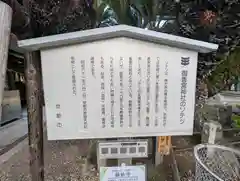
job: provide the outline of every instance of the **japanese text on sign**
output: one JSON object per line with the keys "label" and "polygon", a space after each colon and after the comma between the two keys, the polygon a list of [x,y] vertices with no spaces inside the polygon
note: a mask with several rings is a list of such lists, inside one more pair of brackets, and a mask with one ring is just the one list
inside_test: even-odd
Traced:
{"label": "japanese text on sign", "polygon": [[71,61],[72,75],[72,89],[73,95],[75,95],[77,94],[76,91],[77,93],[76,88],[76,77],[75,73],[76,71],[75,62],[75,58],[73,57],[71,57]]}
{"label": "japanese text on sign", "polygon": [[[136,103],[134,103],[132,99],[133,95],[132,89],[133,83],[132,77],[133,73],[133,61],[132,57],[128,57],[128,64],[126,65],[128,68],[128,75],[127,79],[128,83],[127,87],[128,91],[128,95],[126,98],[128,102],[128,122],[127,126],[132,127],[132,122],[133,104],[137,104],[136,105],[137,118],[138,120],[136,125],[141,126],[142,97],[141,99],[142,88],[145,87],[146,89],[146,109],[145,126],[149,128],[150,122],[150,116],[151,102],[150,98],[151,92],[151,80],[152,72],[151,66],[152,62],[150,57],[146,57],[146,86],[142,86],[142,70],[143,66],[142,62],[145,61],[142,57],[138,57],[137,62],[137,96]],[[113,129],[115,126],[116,116],[114,110],[115,102],[115,84],[118,82],[114,82],[115,78],[118,74],[119,78],[119,85],[120,89],[119,96],[119,115],[120,127],[124,127],[124,65],[124,58],[122,57],[119,58],[119,71],[118,73],[114,70],[115,62],[114,58],[110,57],[109,69],[110,85],[110,125]],[[106,128],[106,98],[105,85],[106,87],[105,78],[105,60],[102,56],[100,59],[100,94],[101,116],[101,122],[102,128]],[[88,127],[87,102],[86,69],[86,60],[81,60],[81,78],[82,102],[83,120],[84,128],[87,129]],[[154,62],[155,66],[155,87],[154,85],[155,93],[155,101],[154,109],[155,111],[154,126],[158,126],[160,117],[159,116],[159,112],[160,100],[159,96],[160,90],[160,59],[158,56]],[[184,123],[186,118],[185,118],[187,86],[187,79],[188,73],[187,69],[181,69],[181,87],[180,110],[180,124]],[[163,111],[162,126],[165,127],[167,123],[168,101],[168,80],[169,64],[167,60],[164,65],[164,69],[163,106]],[[71,57],[72,77],[72,89],[73,95],[76,95],[76,69],[75,65],[76,61],[74,57]],[[90,68],[92,76],[96,78],[95,66],[96,60],[94,57],[90,57]],[[182,67],[186,67],[189,63],[189,58],[182,58],[181,63]],[[57,112],[57,118],[60,118],[61,114]]]}
{"label": "japanese text on sign", "polygon": [[163,109],[164,107],[163,116],[163,125],[165,128],[167,120],[168,103],[168,62],[166,62],[165,65],[164,73],[165,77],[164,82],[164,96]]}
{"label": "japanese text on sign", "polygon": [[146,112],[147,116],[146,117],[146,126],[149,126],[150,119],[149,115],[150,117],[149,113],[150,115],[150,86],[151,70],[151,60],[149,56],[147,59],[147,82],[146,80],[147,84],[146,82],[147,86],[146,84],[147,91],[146,89],[147,95],[147,99]]}
{"label": "japanese text on sign", "polygon": [[181,63],[182,67],[181,74],[181,86],[180,107],[180,124],[182,124],[185,122],[186,112],[185,114],[186,110],[186,103],[187,87],[187,83],[188,71],[185,67],[189,65],[190,61],[190,58],[188,57],[181,57]]}
{"label": "japanese text on sign", "polygon": [[159,119],[158,115],[159,111],[159,96],[160,86],[159,88],[160,81],[159,83],[160,79],[160,73],[159,75],[160,67],[160,59],[161,58],[157,57],[156,68],[156,81],[155,90],[156,88],[155,93],[156,91],[155,100],[155,115],[156,113],[155,120],[155,126],[158,126]]}
{"label": "japanese text on sign", "polygon": [[124,92],[123,79],[123,74],[124,68],[123,61],[123,57],[120,57],[119,65],[120,67],[119,78],[120,76],[120,109],[119,113],[120,119],[120,127],[123,127],[124,122],[123,124],[124,117],[123,115],[124,113],[124,106],[123,95],[124,97],[123,92]]}
{"label": "japanese text on sign", "polygon": [[139,57],[138,60],[138,68],[137,72],[138,76],[138,80],[137,95],[137,107],[138,123],[139,128],[141,125],[141,95],[142,89],[141,91],[142,87],[141,89],[142,85],[142,77],[141,62],[141,57]]}
{"label": "japanese text on sign", "polygon": [[111,109],[111,127],[114,128],[115,119],[114,112],[115,96],[114,81],[114,70],[113,65],[114,67],[113,62],[114,62],[113,57],[110,57],[110,91],[111,101],[110,99],[111,103],[110,101]]}
{"label": "japanese text on sign", "polygon": [[100,68],[101,66],[100,70],[101,68],[100,74],[101,82],[100,80],[101,86],[100,84],[101,90],[101,96],[100,94],[101,98],[101,116],[102,124],[102,128],[105,128],[106,126],[105,110],[105,80],[104,65],[104,61],[103,57],[101,57],[100,64],[101,65]]}
{"label": "japanese text on sign", "polygon": [[81,60],[81,75],[82,91],[82,99],[83,115],[84,129],[87,129],[88,128],[87,113],[87,99],[86,99],[87,97],[86,90],[87,92],[86,87],[86,74],[85,76],[86,69],[85,71],[86,67],[85,60]]}
{"label": "japanese text on sign", "polygon": [[129,88],[128,86],[129,94],[128,108],[129,120],[129,127],[132,127],[132,104],[133,106],[132,99],[132,67],[133,61],[131,56],[129,59],[129,80],[128,78],[129,84]]}

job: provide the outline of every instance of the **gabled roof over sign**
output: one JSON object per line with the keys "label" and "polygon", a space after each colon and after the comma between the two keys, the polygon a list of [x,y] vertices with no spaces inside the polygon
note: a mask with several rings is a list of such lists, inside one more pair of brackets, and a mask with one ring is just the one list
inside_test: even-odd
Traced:
{"label": "gabled roof over sign", "polygon": [[28,51],[33,51],[61,46],[67,45],[84,43],[89,42],[107,39],[120,37],[124,37],[146,41],[160,44],[179,48],[192,50],[198,52],[205,53],[217,50],[218,45],[201,41],[191,39],[163,33],[143,29],[131,26],[125,25],[118,25],[116,26],[106,27],[75,32],[55,35],[37,38],[18,41],[18,46]]}

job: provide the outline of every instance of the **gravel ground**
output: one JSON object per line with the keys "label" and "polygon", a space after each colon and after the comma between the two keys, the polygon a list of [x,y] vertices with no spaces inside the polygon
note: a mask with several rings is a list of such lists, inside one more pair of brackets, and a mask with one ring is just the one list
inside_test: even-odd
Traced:
{"label": "gravel ground", "polygon": [[[90,161],[86,162],[86,156],[89,151],[88,141],[79,141],[81,140],[73,141],[47,141],[45,136],[44,148],[45,152],[45,181],[92,181],[99,180],[98,173],[96,169],[96,157],[92,157]],[[23,149],[14,155],[6,162],[0,165],[0,181],[31,181],[31,178],[29,170],[29,158],[30,156],[27,144]],[[170,163],[167,158],[163,165],[158,167],[151,166],[147,163],[152,161],[146,160],[145,164],[148,164],[148,173],[149,181],[172,181],[172,176]],[[193,166],[192,159],[192,155],[185,154],[176,154],[176,158],[179,164],[179,170],[184,178],[184,173],[188,172],[189,166]],[[182,139],[177,139],[181,141],[178,145],[183,145]],[[190,157],[191,162],[190,164],[186,164]]]}
{"label": "gravel ground", "polygon": [[[48,181],[82,181],[80,180],[87,181],[93,181],[98,180],[98,176],[96,170],[90,162],[87,166],[83,166],[86,162],[86,150],[88,150],[88,143],[85,141],[61,141],[63,142],[55,141],[48,142],[45,138],[44,151],[45,149],[45,180]],[[26,146],[13,156],[6,162],[0,165],[0,181],[30,181],[31,179],[29,168],[29,158],[30,156],[28,146]]]}

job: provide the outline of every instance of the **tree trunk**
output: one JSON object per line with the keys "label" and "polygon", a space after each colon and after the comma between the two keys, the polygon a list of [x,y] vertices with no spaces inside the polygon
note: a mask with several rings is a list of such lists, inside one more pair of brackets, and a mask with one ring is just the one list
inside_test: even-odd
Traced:
{"label": "tree trunk", "polygon": [[0,1],[0,119],[1,121],[2,109],[2,102],[4,89],[5,85],[6,69],[8,56],[8,52],[10,35],[11,27],[12,15],[12,11],[11,7],[4,3]]}

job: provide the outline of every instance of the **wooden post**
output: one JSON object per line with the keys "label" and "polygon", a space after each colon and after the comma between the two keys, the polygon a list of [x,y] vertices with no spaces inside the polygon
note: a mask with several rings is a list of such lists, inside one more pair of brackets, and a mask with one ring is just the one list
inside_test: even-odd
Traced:
{"label": "wooden post", "polygon": [[44,171],[43,138],[43,131],[42,100],[43,102],[42,90],[40,60],[40,52],[32,52],[26,54],[25,59],[25,73],[26,81],[27,99],[28,121],[29,141],[30,157],[31,155],[30,162],[30,170],[32,177],[33,181],[44,181]]}
{"label": "wooden post", "polygon": [[158,146],[159,142],[159,138],[161,137],[156,137],[155,142],[152,143],[156,145],[155,146],[154,148],[156,149],[152,150],[156,153],[154,153],[154,157],[153,158],[155,159],[154,162],[156,166],[157,166],[163,163],[163,154],[157,150],[160,148],[158,147],[159,145]]}
{"label": "wooden post", "polygon": [[155,162],[155,164],[156,166],[163,163],[163,157],[164,155],[168,155],[170,154],[171,142],[171,136],[159,136],[158,138],[157,136],[156,145]]}
{"label": "wooden post", "polygon": [[5,84],[6,70],[8,54],[9,43],[11,27],[12,15],[12,11],[11,7],[1,1],[0,2],[0,119],[1,121],[2,109],[2,103],[3,95]]}

